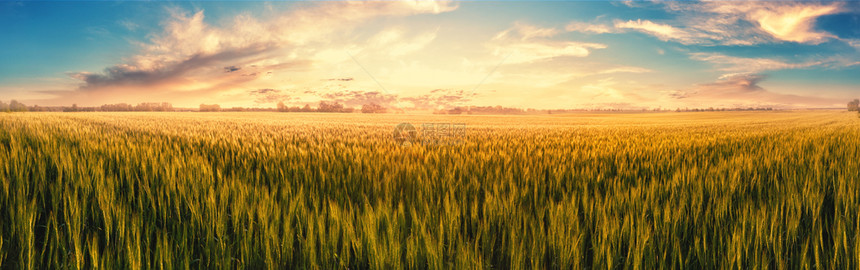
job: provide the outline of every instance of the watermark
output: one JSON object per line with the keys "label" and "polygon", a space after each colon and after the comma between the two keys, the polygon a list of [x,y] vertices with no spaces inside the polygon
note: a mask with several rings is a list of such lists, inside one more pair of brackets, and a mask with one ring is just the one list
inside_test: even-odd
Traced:
{"label": "watermark", "polygon": [[409,123],[401,123],[396,125],[393,133],[393,137],[396,143],[401,146],[409,146],[416,142],[418,136],[415,128]]}
{"label": "watermark", "polygon": [[395,126],[394,135],[395,142],[399,145],[404,146],[409,146],[416,143],[420,143],[424,145],[454,145],[462,143],[466,134],[466,127],[465,123],[421,123],[420,130],[416,130],[412,124],[408,123],[401,123]]}

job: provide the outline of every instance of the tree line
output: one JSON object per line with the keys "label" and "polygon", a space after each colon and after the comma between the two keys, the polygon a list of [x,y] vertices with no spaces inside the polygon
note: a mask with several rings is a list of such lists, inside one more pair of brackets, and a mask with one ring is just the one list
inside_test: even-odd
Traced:
{"label": "tree line", "polygon": [[[277,111],[282,112],[323,112],[346,113],[350,113],[355,112],[355,109],[350,107],[346,107],[342,104],[335,102],[320,101],[319,105],[315,108],[310,107],[310,105],[306,103],[303,107],[293,106],[287,106],[282,102],[277,103]],[[369,104],[364,104],[360,110],[363,113],[383,113],[388,112],[386,108],[376,103],[367,103]]]}
{"label": "tree line", "polygon": [[850,113],[850,111],[854,111],[858,112],[858,117],[860,117],[860,99],[853,99],[855,100],[851,101],[847,104],[847,108]]}
{"label": "tree line", "polygon": [[21,103],[16,100],[11,100],[9,104],[4,103],[6,102],[0,101],[0,112],[18,112],[29,111],[29,109],[25,104]]}
{"label": "tree line", "polygon": [[[167,102],[156,103],[152,102],[133,105],[125,103],[109,104],[93,107],[81,107],[74,103],[71,107],[43,107],[36,105],[28,106],[16,100],[11,100],[8,104],[0,100],[0,112],[52,111],[73,112],[130,112],[134,111],[153,112],[186,111],[190,111],[194,109],[177,109]],[[320,101],[317,107],[312,107],[307,103],[303,107],[295,106],[286,106],[283,102],[279,102],[276,108],[247,108],[241,107],[223,108],[217,104],[200,104],[197,111],[204,112],[267,111],[290,112],[319,112],[352,113],[356,111],[353,107],[346,107],[338,102]],[[554,110],[543,110],[511,108],[499,106],[469,106],[467,107],[457,107],[450,109],[433,111],[437,114],[529,114],[545,112],[550,114],[580,111],[594,111],[582,109]],[[743,110],[747,111],[758,110],[774,110],[770,108],[712,108],[703,109],[676,108],[676,112],[734,111]],[[361,106],[360,113],[387,113],[389,109],[376,103],[368,103]],[[847,103],[847,111],[857,111],[860,117],[860,99],[855,99]],[[664,111],[659,108],[654,111]]]}

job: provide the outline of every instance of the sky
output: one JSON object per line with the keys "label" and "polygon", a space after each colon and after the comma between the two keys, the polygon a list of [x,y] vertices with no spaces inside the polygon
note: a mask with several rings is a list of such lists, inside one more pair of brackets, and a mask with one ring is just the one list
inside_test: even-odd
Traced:
{"label": "sky", "polygon": [[302,2],[223,1],[179,2],[137,1],[14,1],[0,3],[0,102],[16,99],[30,105],[55,106],[94,106],[117,103],[170,102],[176,107],[196,107],[200,104],[219,104],[223,107],[274,107],[279,101],[293,107],[333,100],[354,108],[369,103],[403,109],[441,109],[459,106],[497,106],[544,109],[732,108],[739,107],[808,108],[844,107],[848,100],[860,97],[860,2],[712,1],[476,1],[454,2],[408,1],[358,2],[328,1]]}

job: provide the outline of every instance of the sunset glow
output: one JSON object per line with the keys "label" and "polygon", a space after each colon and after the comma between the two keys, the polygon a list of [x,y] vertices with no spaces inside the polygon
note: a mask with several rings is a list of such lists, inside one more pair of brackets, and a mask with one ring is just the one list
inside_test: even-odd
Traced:
{"label": "sunset glow", "polygon": [[5,2],[0,5],[3,40],[0,56],[0,100],[17,99],[29,105],[56,106],[151,102],[169,102],[178,107],[196,107],[202,103],[249,107],[273,107],[279,102],[298,107],[331,99],[355,108],[370,102],[409,109],[433,109],[472,105],[546,109],[583,108],[638,108],[733,107],[814,108],[844,107],[845,101],[856,97],[860,80],[860,4],[856,2],[578,2],[387,2],[42,2]]}

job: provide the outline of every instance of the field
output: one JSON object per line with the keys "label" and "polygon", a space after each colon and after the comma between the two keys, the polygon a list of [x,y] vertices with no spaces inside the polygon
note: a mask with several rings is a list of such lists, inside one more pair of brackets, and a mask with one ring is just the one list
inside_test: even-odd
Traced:
{"label": "field", "polygon": [[[0,113],[0,269],[95,268],[137,269],[236,268],[305,269],[496,268],[533,269],[774,268],[860,269],[860,121],[854,113],[832,111],[777,111],[767,112],[637,113],[512,116],[467,116],[264,113]],[[404,121],[420,129],[422,123],[465,123],[465,135],[450,145],[416,143],[402,147],[392,138],[394,127]]]}

